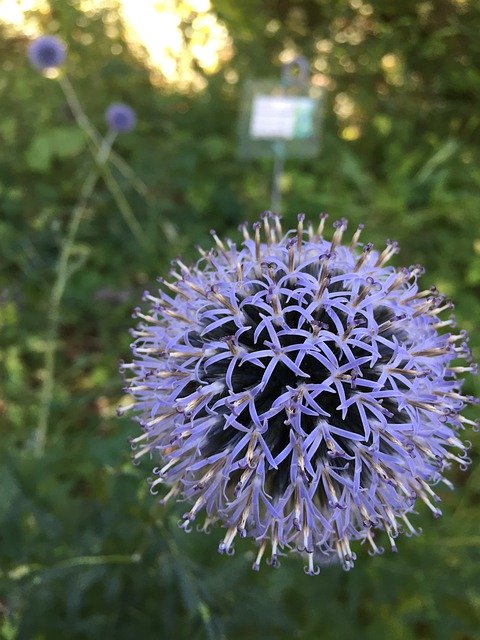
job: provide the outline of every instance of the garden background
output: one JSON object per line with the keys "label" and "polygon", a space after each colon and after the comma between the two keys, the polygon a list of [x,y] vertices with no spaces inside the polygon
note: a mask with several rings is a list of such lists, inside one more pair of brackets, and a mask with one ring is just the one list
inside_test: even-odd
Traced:
{"label": "garden background", "polygon": [[[358,562],[349,574],[332,565],[315,578],[304,576],[302,559],[284,558],[278,571],[266,566],[253,574],[251,544],[239,543],[233,559],[216,554],[220,532],[186,535],[175,526],[183,505],[159,508],[144,482],[152,463],[132,466],[128,440],[137,427],[128,417],[117,419],[115,410],[123,395],[117,362],[128,359],[132,308],[177,254],[194,260],[196,244],[210,245],[209,229],[238,238],[237,224],[255,219],[269,204],[271,160],[238,160],[236,125],[243,82],[248,78],[278,77],[281,63],[301,53],[309,60],[313,83],[326,89],[326,102],[321,154],[313,161],[288,160],[281,182],[287,227],[301,210],[314,218],[325,209],[332,219],[348,217],[351,228],[364,221],[368,239],[381,246],[388,237],[402,244],[395,265],[421,263],[428,269],[423,281],[455,299],[459,325],[469,330],[476,360],[480,360],[480,2],[476,0],[395,1],[329,0],[173,0],[155,3],[162,20],[149,26],[159,57],[135,36],[127,18],[132,2],[56,0],[41,3],[17,26],[7,20],[9,0],[0,4],[0,156],[0,636],[3,640],[108,639],[304,639],[480,639],[480,438],[473,433],[473,464],[466,473],[452,469],[455,491],[442,490],[443,517],[436,521],[422,507],[414,522],[425,530],[420,538],[399,539],[399,554],[370,558],[357,544]],[[105,132],[104,111],[111,102],[122,101],[134,107],[139,121],[135,131],[119,136],[114,147],[148,188],[143,196],[113,167],[112,174],[143,232],[133,234],[110,187],[100,178],[76,238],[72,271],[61,304],[54,397],[43,456],[35,453],[35,436],[43,377],[48,305],[61,243],[80,189],[92,164],[87,138],[77,126],[56,79],[43,77],[27,61],[26,50],[32,35],[54,32],[69,45],[65,68],[88,115],[100,132]],[[479,396],[479,383],[469,380],[466,390]],[[137,1],[135,13],[154,3]]]}

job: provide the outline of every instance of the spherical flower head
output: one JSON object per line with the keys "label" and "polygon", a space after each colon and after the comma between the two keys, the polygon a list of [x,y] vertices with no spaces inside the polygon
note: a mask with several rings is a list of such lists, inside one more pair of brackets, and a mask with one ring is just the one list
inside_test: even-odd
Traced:
{"label": "spherical flower head", "polygon": [[32,65],[39,70],[45,70],[58,67],[62,65],[66,56],[66,46],[58,37],[46,35],[38,38],[31,43],[28,48],[28,56]]}
{"label": "spherical flower head", "polygon": [[146,309],[134,312],[140,323],[133,332],[133,362],[123,365],[141,433],[132,440],[135,462],[147,455],[158,462],[150,482],[152,494],[161,493],[161,503],[178,498],[191,504],[179,524],[187,532],[202,513],[200,528],[206,531],[217,521],[227,529],[218,551],[232,555],[236,536],[253,538],[259,550],[253,568],[257,570],[268,547],[269,563],[278,567],[278,557],[287,550],[299,551],[307,560],[305,572],[313,574],[336,557],[347,571],[355,562],[351,541],[365,542],[371,554],[383,551],[374,534],[381,533],[395,552],[398,533],[417,534],[409,518],[418,500],[424,502],[436,517],[441,514],[433,484],[452,484],[443,476],[452,464],[468,465],[467,446],[460,437],[464,427],[477,425],[460,414],[465,405],[477,400],[462,394],[459,374],[473,371],[465,331],[456,331],[454,318],[440,319],[452,305],[434,288],[419,288],[420,266],[397,269],[387,264],[399,246],[390,240],[381,252],[360,241],[361,225],[345,244],[346,220],[336,221],[331,239],[324,238],[325,214],[315,228],[299,216],[297,228],[284,234],[279,217],[267,212],[251,231],[243,227],[244,240],[241,247],[212,233],[215,244],[192,268],[177,260],[168,281],[161,280],[161,291],[145,294]]}
{"label": "spherical flower head", "polygon": [[108,127],[113,131],[119,133],[127,133],[134,129],[137,119],[134,110],[128,105],[121,103],[114,103],[108,107],[105,116]]}

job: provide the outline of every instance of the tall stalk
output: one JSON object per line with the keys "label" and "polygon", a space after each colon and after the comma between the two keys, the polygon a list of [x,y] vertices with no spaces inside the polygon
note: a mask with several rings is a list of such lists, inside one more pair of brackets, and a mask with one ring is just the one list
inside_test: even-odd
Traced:
{"label": "tall stalk", "polygon": [[37,456],[41,456],[44,452],[48,433],[48,428],[55,383],[55,366],[60,318],[60,309],[61,303],[69,276],[69,264],[80,224],[87,210],[89,201],[96,184],[109,157],[117,133],[110,131],[100,145],[96,159],[95,167],[87,177],[82,187],[77,203],[72,211],[66,234],[62,241],[56,268],[56,276],[50,296],[47,315],[47,336],[44,357],[44,376],[42,382],[38,422],[34,438],[34,451]]}

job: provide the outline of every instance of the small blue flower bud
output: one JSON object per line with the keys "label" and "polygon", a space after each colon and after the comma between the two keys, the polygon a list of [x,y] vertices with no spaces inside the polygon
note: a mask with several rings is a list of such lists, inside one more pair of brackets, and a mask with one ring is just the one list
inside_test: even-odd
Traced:
{"label": "small blue flower bud", "polygon": [[131,131],[135,128],[137,120],[134,110],[128,105],[120,103],[114,103],[108,107],[105,117],[108,127],[113,131],[119,133],[127,133]]}
{"label": "small blue flower bud", "polygon": [[32,65],[39,70],[44,70],[58,67],[63,64],[66,56],[66,46],[58,37],[46,35],[38,38],[31,43],[28,48],[28,56]]}

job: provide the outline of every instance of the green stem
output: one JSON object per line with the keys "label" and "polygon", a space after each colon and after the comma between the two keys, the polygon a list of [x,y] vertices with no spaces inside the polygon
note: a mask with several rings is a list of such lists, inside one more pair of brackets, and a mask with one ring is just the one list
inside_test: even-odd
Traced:
{"label": "green stem", "polygon": [[147,240],[140,224],[136,218],[131,207],[109,168],[105,163],[99,168],[103,179],[124,219],[131,232],[136,239],[143,247],[148,249],[150,245]]}
{"label": "green stem", "polygon": [[480,536],[469,536],[471,537],[455,538],[444,538],[441,543],[446,546],[458,547],[473,546],[480,546]]}
{"label": "green stem", "polygon": [[139,562],[140,558],[137,554],[127,555],[114,554],[112,555],[86,556],[75,557],[61,561],[50,567],[44,567],[50,569],[60,569],[69,568],[77,566],[92,566],[104,564],[127,564]]}
{"label": "green stem", "polygon": [[82,566],[93,566],[111,564],[134,564],[139,562],[141,558],[139,554],[125,555],[113,554],[111,555],[87,556],[80,556],[63,560],[51,565],[44,565],[37,563],[26,565],[22,565],[15,568],[8,572],[8,577],[13,580],[19,580],[32,573],[37,572],[66,569]]}
{"label": "green stem", "polygon": [[[84,111],[73,87],[66,75],[59,76],[59,83],[76,121],[98,149],[102,143],[102,138],[99,132],[91,123]],[[149,192],[148,188],[143,181],[139,179],[130,166],[118,155],[112,151],[110,158],[112,163],[132,185],[139,194],[147,199]]]}
{"label": "green stem", "polygon": [[204,627],[209,640],[215,640],[221,637],[217,632],[212,622],[212,615],[206,601],[203,599],[198,581],[192,570],[187,566],[184,555],[179,549],[169,530],[168,531],[162,522],[160,527],[164,532],[163,538],[170,553],[174,561],[174,566],[181,582],[179,586],[183,590],[188,590],[196,601],[196,610]]}
{"label": "green stem", "polygon": [[467,481],[463,487],[462,495],[457,505],[453,514],[454,517],[458,516],[467,505],[471,497],[471,495],[467,490],[472,487],[476,487],[479,477],[480,479],[480,463],[470,471],[469,477]]}
{"label": "green stem", "polygon": [[[126,223],[136,240],[147,249],[147,244],[144,233],[120,187],[114,177],[108,166],[104,164],[101,168],[102,176]],[[74,89],[67,76],[61,76],[59,82],[77,123],[90,139],[93,155],[101,142],[102,138],[99,133],[91,123],[84,111]],[[127,163],[119,156],[112,151],[110,155],[110,160],[133,185],[139,194],[148,199],[149,194],[146,185],[138,179]]]}
{"label": "green stem", "polygon": [[54,392],[55,374],[55,361],[60,314],[60,305],[65,289],[68,278],[68,264],[73,250],[77,232],[83,216],[87,208],[89,199],[92,194],[99,177],[99,172],[108,159],[116,133],[110,132],[101,144],[96,160],[96,167],[87,177],[82,187],[78,201],[73,210],[65,237],[61,245],[60,253],[56,267],[56,278],[50,296],[47,320],[47,335],[44,358],[44,376],[42,384],[38,423],[35,434],[34,449],[36,455],[41,457],[45,448],[52,400]]}

